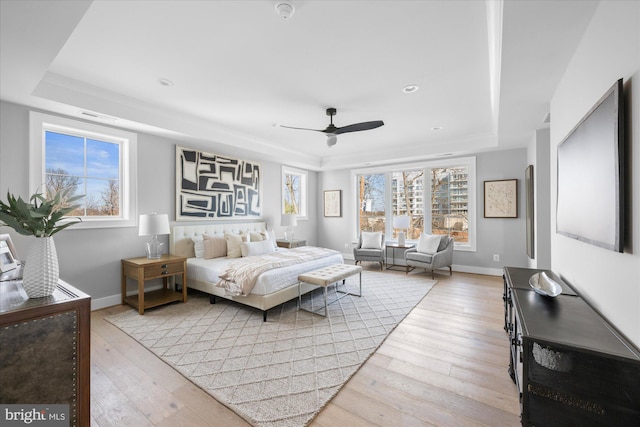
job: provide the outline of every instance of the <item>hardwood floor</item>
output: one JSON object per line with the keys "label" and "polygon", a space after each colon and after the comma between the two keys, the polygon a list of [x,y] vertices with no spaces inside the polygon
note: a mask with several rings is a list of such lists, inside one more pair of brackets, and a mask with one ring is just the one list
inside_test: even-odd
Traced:
{"label": "hardwood floor", "polygon": [[[454,272],[452,278],[445,273],[436,275],[438,282],[416,308],[402,321],[381,346],[312,422],[311,426],[325,427],[344,426],[479,426],[519,426],[519,406],[516,388],[508,374],[508,339],[503,329],[502,278]],[[117,306],[92,313],[91,362],[91,410],[92,426],[249,426],[243,419],[208,395],[127,335],[104,320],[105,316],[131,308]]]}

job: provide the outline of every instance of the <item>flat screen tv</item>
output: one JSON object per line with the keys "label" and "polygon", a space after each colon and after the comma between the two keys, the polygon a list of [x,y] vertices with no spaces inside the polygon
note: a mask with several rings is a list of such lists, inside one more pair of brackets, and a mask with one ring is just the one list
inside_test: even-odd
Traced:
{"label": "flat screen tv", "polygon": [[623,86],[621,78],[613,85],[570,132],[557,147],[557,196],[556,229],[557,233],[591,244],[614,251],[623,252],[624,204],[624,135]]}

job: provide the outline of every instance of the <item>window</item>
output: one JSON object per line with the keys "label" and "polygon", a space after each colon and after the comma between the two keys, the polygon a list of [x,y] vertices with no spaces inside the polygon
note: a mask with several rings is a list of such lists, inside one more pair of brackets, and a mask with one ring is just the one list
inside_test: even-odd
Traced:
{"label": "window", "polygon": [[392,202],[393,216],[405,215],[409,217],[409,230],[403,230],[392,229],[392,234],[388,234],[397,239],[397,232],[402,231],[406,232],[407,239],[419,239],[420,235],[424,229],[424,191],[423,187],[424,169],[408,170],[396,172],[392,172],[391,178],[393,185]]}
{"label": "window", "polygon": [[364,174],[358,176],[359,198],[359,229],[365,231],[380,231],[385,232],[386,224],[385,187],[385,174]]}
{"label": "window", "polygon": [[306,219],[307,215],[307,172],[305,171],[283,166],[282,171],[282,214],[288,214],[292,213],[297,214],[298,219]]}
{"label": "window", "polygon": [[382,231],[391,239],[395,239],[399,230],[393,228],[393,216],[407,215],[410,220],[407,235],[408,240],[417,240],[422,232],[449,235],[454,238],[456,250],[475,250],[475,158],[461,158],[448,161],[431,162],[419,165],[409,165],[406,169],[390,168],[355,171],[356,192],[359,196],[357,209],[358,229],[366,231]]}
{"label": "window", "polygon": [[135,197],[136,134],[74,120],[32,112],[30,116],[31,135],[30,172],[30,187],[32,191],[51,193],[64,188],[72,188],[72,194],[85,194],[84,198],[79,201],[81,208],[69,215],[81,217],[83,221],[73,227],[78,228],[90,228],[132,226],[136,225]]}
{"label": "window", "polygon": [[431,229],[433,234],[444,234],[452,236],[455,242],[463,244],[469,244],[469,213],[468,190],[468,168],[463,166],[457,167],[443,167],[430,169],[431,173]]}

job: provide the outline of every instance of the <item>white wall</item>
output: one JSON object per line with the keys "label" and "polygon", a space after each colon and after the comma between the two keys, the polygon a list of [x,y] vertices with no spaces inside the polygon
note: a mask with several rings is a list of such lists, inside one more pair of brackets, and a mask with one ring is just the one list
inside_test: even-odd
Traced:
{"label": "white wall", "polygon": [[[476,199],[478,203],[476,215],[477,221],[477,248],[476,252],[454,251],[454,270],[484,274],[501,275],[503,266],[527,267],[525,228],[524,175],[527,163],[526,149],[516,149],[476,154]],[[318,195],[327,190],[342,190],[343,206],[343,214],[341,218],[325,218],[319,213],[318,233],[320,245],[342,251],[346,257],[352,257],[352,244],[357,232],[356,227],[355,196],[350,170],[338,170],[340,171],[320,172],[318,180]],[[485,180],[511,179],[518,178],[518,219],[484,218],[483,193]],[[493,254],[499,254],[500,262],[493,261]]]}
{"label": "white wall", "polygon": [[[137,227],[102,229],[76,229],[72,227],[54,236],[59,261],[61,278],[92,296],[94,308],[120,303],[120,260],[124,258],[144,256],[144,245],[149,237],[139,237]],[[224,151],[214,142],[186,143],[141,133],[138,137],[138,213],[167,212],[171,221],[175,220],[175,144],[202,150],[260,162],[263,174],[263,220],[271,224],[279,238],[283,236],[284,228],[280,227],[281,191],[281,164],[262,161],[249,150],[239,147],[233,152]],[[23,106],[0,101],[0,196],[5,202],[7,191],[27,198],[34,192],[29,187],[29,109]],[[309,202],[310,220],[297,222],[296,237],[305,238],[309,244],[316,244],[316,219],[314,214],[317,210],[317,172],[309,172]],[[20,255],[24,259],[30,247],[31,238],[20,236],[8,227],[0,227],[0,233],[10,233]],[[168,236],[160,236],[165,243],[165,253],[168,246]],[[129,290],[135,290],[135,284],[130,281]]]}
{"label": "white wall", "polygon": [[[551,101],[551,142],[550,146],[552,203],[551,227],[552,231],[552,268],[577,289],[587,300],[636,345],[640,347],[640,191],[640,151],[637,147],[640,137],[640,1],[603,1],[599,5]],[[626,196],[628,205],[626,209],[628,225],[625,235],[627,242],[623,253],[617,253],[555,234],[556,180],[556,155],[557,145],[615,81],[623,77],[627,112],[627,187]]]}

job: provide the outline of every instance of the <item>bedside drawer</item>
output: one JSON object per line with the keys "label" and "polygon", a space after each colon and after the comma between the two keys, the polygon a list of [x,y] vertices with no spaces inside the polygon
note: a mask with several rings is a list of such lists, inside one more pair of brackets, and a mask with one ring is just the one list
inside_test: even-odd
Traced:
{"label": "bedside drawer", "polygon": [[183,272],[183,262],[175,263],[167,262],[159,265],[149,266],[144,269],[144,273],[145,279],[149,278],[166,276],[178,274]]}

